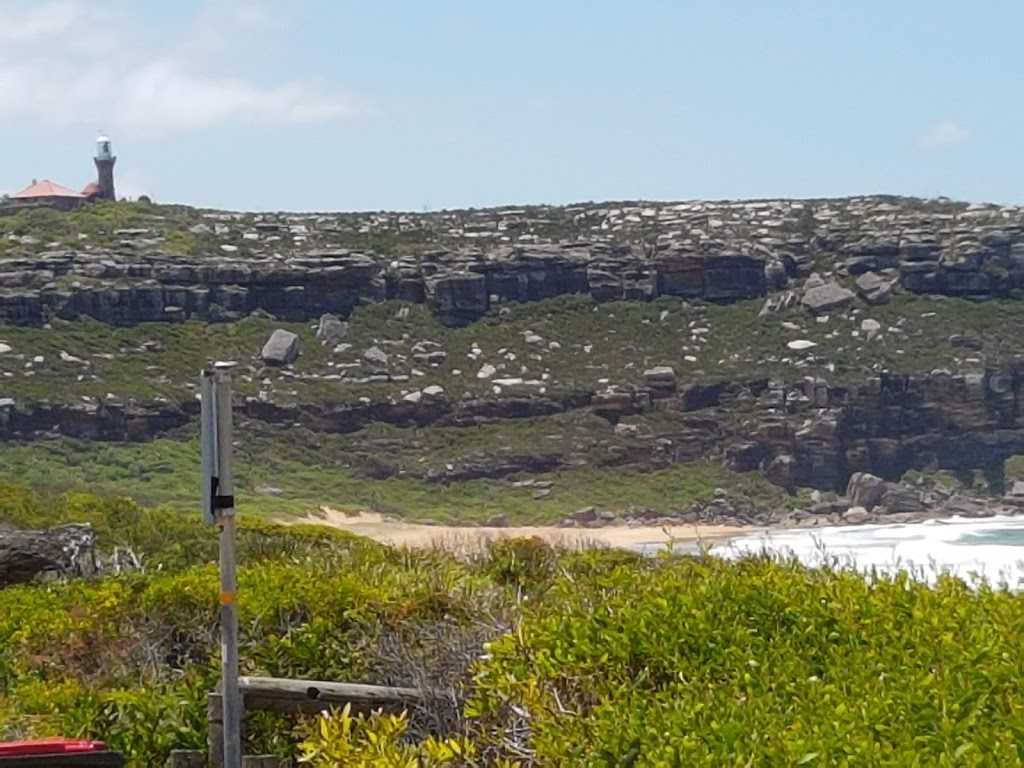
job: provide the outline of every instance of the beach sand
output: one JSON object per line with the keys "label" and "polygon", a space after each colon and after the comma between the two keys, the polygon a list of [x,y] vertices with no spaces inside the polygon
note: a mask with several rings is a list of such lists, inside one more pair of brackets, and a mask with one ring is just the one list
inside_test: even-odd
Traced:
{"label": "beach sand", "polygon": [[483,527],[426,525],[385,520],[381,514],[366,512],[350,514],[322,505],[318,513],[279,522],[326,525],[346,530],[389,545],[422,548],[438,547],[466,551],[479,549],[486,541],[501,538],[539,537],[554,544],[565,546],[600,545],[618,548],[633,548],[645,545],[662,545],[672,541],[690,546],[698,545],[758,532],[763,529],[748,526],[706,525],[646,526],[613,526],[597,528],[565,528],[553,526]]}

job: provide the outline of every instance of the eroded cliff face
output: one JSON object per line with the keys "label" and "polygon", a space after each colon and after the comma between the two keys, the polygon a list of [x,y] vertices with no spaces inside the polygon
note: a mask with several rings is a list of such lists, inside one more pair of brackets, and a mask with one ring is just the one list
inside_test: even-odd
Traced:
{"label": "eroded cliff face", "polygon": [[[653,205],[483,212],[404,219],[385,216],[345,222],[361,232],[408,226],[431,229],[433,246],[390,254],[339,248],[335,242],[340,223],[321,216],[255,220],[222,215],[213,231],[231,242],[205,256],[173,255],[162,250],[160,238],[127,240],[120,249],[21,248],[0,258],[0,324],[31,326],[86,316],[120,328],[151,322],[229,322],[259,311],[285,322],[308,322],[328,313],[344,318],[360,305],[395,299],[428,306],[445,324],[473,324],[498,305],[539,301],[567,294],[587,294],[597,301],[648,301],[663,295],[724,304],[759,299],[766,323],[793,311],[813,320],[888,303],[896,292],[987,299],[1012,298],[1024,284],[1024,211],[1010,208],[867,198],[847,201]],[[484,421],[538,418],[584,409],[607,420],[608,435],[555,451],[470,457],[446,470],[424,470],[424,479],[441,482],[543,471],[583,464],[665,466],[713,457],[738,470],[758,470],[783,487],[842,490],[857,471],[895,480],[911,468],[983,469],[997,486],[1006,457],[1024,452],[1024,429],[1018,407],[1024,363],[1005,360],[1024,350],[1002,349],[1002,361],[979,357],[970,364],[911,376],[892,366],[877,372],[808,378],[795,365],[791,374],[764,376],[753,366],[750,378],[704,376],[699,382],[675,376],[676,359],[651,360],[648,385],[576,387],[570,394],[463,396],[428,386],[407,396],[314,406],[290,405],[250,396],[239,403],[241,417],[258,423],[298,425],[315,433],[355,433],[374,422],[405,426],[470,426]],[[19,440],[61,435],[97,440],[142,441],[195,422],[196,402],[48,402],[5,398],[0,387],[0,440]],[[627,416],[651,417],[653,426],[640,430],[621,422]],[[879,323],[860,327],[867,338],[887,332]],[[684,414],[666,425],[655,417],[664,413]],[[444,350],[420,351],[423,359]]]}
{"label": "eroded cliff face", "polygon": [[[876,284],[890,279],[911,292],[978,297],[1004,297],[1024,285],[1024,211],[1010,208],[867,198],[824,202],[777,201],[543,209],[536,213],[502,210],[453,215],[378,217],[348,223],[360,232],[421,231],[425,241],[439,240],[450,247],[406,246],[413,251],[397,255],[333,247],[340,240],[339,222],[320,216],[251,220],[222,214],[216,230],[225,243],[199,256],[171,255],[162,249],[162,237],[126,239],[118,249],[40,250],[42,246],[15,248],[0,260],[0,322],[39,325],[55,317],[89,316],[114,325],[196,318],[212,321],[232,320],[261,309],[283,320],[307,321],[327,312],[345,315],[360,303],[394,299],[427,304],[449,323],[478,320],[495,303],[536,301],[569,293],[589,294],[599,300],[647,300],[664,295],[731,303],[784,290],[816,267],[854,277],[873,276]],[[551,211],[557,211],[562,224],[554,228]]]}
{"label": "eroded cliff face", "polygon": [[0,322],[39,326],[54,318],[69,319],[84,315],[117,326],[194,318],[214,322],[238,319],[259,309],[285,321],[309,321],[327,312],[347,316],[359,303],[397,300],[428,304],[441,319],[454,325],[480,319],[494,303],[538,301],[570,293],[589,294],[600,300],[647,300],[664,295],[732,302],[766,295],[765,259],[757,255],[668,252],[649,259],[628,246],[613,250],[584,247],[504,248],[484,253],[445,253],[394,265],[378,255],[340,251],[316,253],[286,259],[190,261],[158,254],[130,259],[111,253],[97,254],[58,252],[0,262],[0,278],[8,289],[0,295]]}
{"label": "eroded cliff face", "polygon": [[[713,458],[738,471],[761,471],[774,483],[792,490],[801,487],[842,492],[855,472],[866,472],[895,482],[910,469],[984,470],[994,488],[1000,485],[1005,460],[1024,453],[1024,419],[1018,406],[1024,385],[1024,360],[1006,368],[979,374],[954,375],[943,371],[919,377],[884,374],[857,385],[835,386],[811,378],[786,384],[765,379],[687,385],[674,392],[639,387],[621,391],[579,393],[565,397],[498,397],[459,401],[437,398],[332,406],[274,405],[249,397],[239,403],[238,415],[243,421],[297,426],[316,434],[355,433],[375,421],[402,427],[465,427],[502,420],[533,419],[585,408],[607,420],[613,430],[602,440],[582,440],[565,449],[476,456],[443,472],[424,472],[424,479],[444,482],[545,471],[584,464],[661,467]],[[198,403],[187,402],[179,406],[0,404],[0,440],[29,440],[57,436],[106,441],[145,441],[190,424],[198,415]],[[657,416],[670,411],[686,416],[650,429],[614,429],[627,417]]]}

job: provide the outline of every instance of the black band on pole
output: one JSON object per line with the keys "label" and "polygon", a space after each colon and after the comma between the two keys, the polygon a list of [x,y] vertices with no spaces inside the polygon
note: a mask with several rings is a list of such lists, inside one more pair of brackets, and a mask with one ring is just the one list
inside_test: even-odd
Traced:
{"label": "black band on pole", "polygon": [[224,495],[218,494],[219,486],[219,478],[214,476],[211,480],[211,503],[212,511],[235,508],[234,495]]}

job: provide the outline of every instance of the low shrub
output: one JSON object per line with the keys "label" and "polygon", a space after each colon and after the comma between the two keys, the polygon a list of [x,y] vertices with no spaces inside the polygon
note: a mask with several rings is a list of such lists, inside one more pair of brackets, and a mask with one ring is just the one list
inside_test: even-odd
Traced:
{"label": "low shrub", "polygon": [[987,589],[972,591],[960,580],[943,577],[934,588],[913,582],[905,576],[868,580],[853,572],[821,570],[759,558],[730,563],[709,557],[680,559],[648,568],[619,568],[591,582],[563,578],[542,605],[526,606],[514,631],[488,645],[488,659],[478,668],[477,692],[466,713],[509,741],[508,723],[514,719],[539,765],[716,765],[1020,765],[1024,716],[1018,682],[1024,659],[1024,647],[1012,640],[1024,630],[1021,597]]}
{"label": "low shrub", "polygon": [[408,728],[407,714],[393,715],[377,714],[369,718],[352,716],[347,706],[340,711],[326,714],[316,719],[300,749],[299,763],[310,765],[314,768],[334,768],[338,766],[349,768],[377,768],[384,766],[419,768],[432,768],[449,765],[465,765],[475,757],[475,745],[467,738],[438,739],[432,736],[416,743],[408,743],[405,739]]}
{"label": "low shrub", "polygon": [[[248,556],[238,571],[243,673],[443,688],[451,694],[445,706],[400,717],[355,718],[344,712],[305,723],[261,713],[247,719],[247,750],[300,757],[309,765],[622,766],[1021,766],[1024,762],[1024,697],[1018,684],[1024,670],[1024,596],[943,576],[932,587],[902,574],[867,578],[854,572],[755,557],[732,561],[703,556],[645,558],[615,550],[563,551],[536,540],[496,542],[483,556],[461,559],[436,551],[397,550],[322,529],[258,524],[244,529]],[[217,574],[207,529],[117,501],[68,496],[40,504],[34,497],[10,495],[6,509],[27,521],[57,522],[61,514],[87,515],[114,539],[138,543],[151,569],[116,577],[0,589],[0,738],[59,735],[105,738],[138,766],[160,765],[173,747],[202,748],[206,694],[219,679]]]}

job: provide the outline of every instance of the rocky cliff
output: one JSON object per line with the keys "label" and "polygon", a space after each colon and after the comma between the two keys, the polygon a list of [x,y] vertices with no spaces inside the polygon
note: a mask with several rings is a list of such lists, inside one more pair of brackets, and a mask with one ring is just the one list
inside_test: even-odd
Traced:
{"label": "rocky cliff", "polygon": [[[863,197],[849,200],[610,205],[425,214],[291,215],[190,214],[188,249],[152,211],[150,225],[71,238],[9,230],[0,253],[0,440],[29,440],[56,435],[103,441],[145,441],[195,423],[197,404],[173,354],[193,335],[153,341],[154,329],[204,321],[234,328],[255,313],[283,325],[319,322],[314,339],[297,325],[243,348],[239,414],[255,425],[289,425],[307,435],[358,435],[373,423],[418,429],[536,422],[536,446],[470,451],[440,464],[423,455],[413,464],[390,460],[385,449],[373,463],[373,477],[412,476],[426,483],[456,483],[479,477],[514,478],[584,466],[671,467],[710,459],[739,472],[759,472],[780,487],[842,491],[859,471],[894,481],[911,469],[982,470],[998,490],[1006,458],[1024,452],[1024,425],[1018,412],[1024,369],[1024,338],[1018,336],[1016,290],[1024,286],[1024,209],[942,202]],[[86,317],[115,329],[143,329],[102,351],[74,334]],[[591,431],[538,447],[553,420],[577,412],[597,418]],[[360,313],[385,301],[401,307],[393,318],[360,331]],[[627,318],[626,306],[659,300],[658,312]],[[560,309],[550,302],[569,293],[590,301]],[[428,308],[436,327],[407,313],[418,304]],[[594,321],[599,308],[614,301],[619,308]],[[152,392],[139,385],[140,376],[154,378]],[[477,344],[485,326],[494,343]],[[48,355],[32,352],[46,340]]]}
{"label": "rocky cliff", "polygon": [[[912,292],[977,297],[1005,297],[1024,284],[1024,211],[1016,208],[871,198],[820,202],[769,201],[745,203],[575,207],[534,212],[501,210],[447,215],[378,216],[351,220],[326,217],[249,217],[207,214],[217,225],[196,224],[205,237],[198,256],[167,253],[166,237],[146,229],[122,230],[116,246],[97,249],[79,240],[73,249],[51,249],[35,236],[9,234],[0,267],[0,322],[39,325],[53,318],[91,317],[116,325],[197,318],[214,321],[236,319],[258,309],[284,320],[307,321],[327,312],[345,315],[361,303],[394,299],[427,304],[448,323],[478,320],[496,303],[536,301],[569,293],[589,294],[598,300],[647,300],[663,295],[723,302],[746,300],[783,290],[816,267],[857,278],[861,293],[884,301],[886,284],[895,282]],[[364,235],[412,232],[393,253],[340,248],[354,230]]]}

